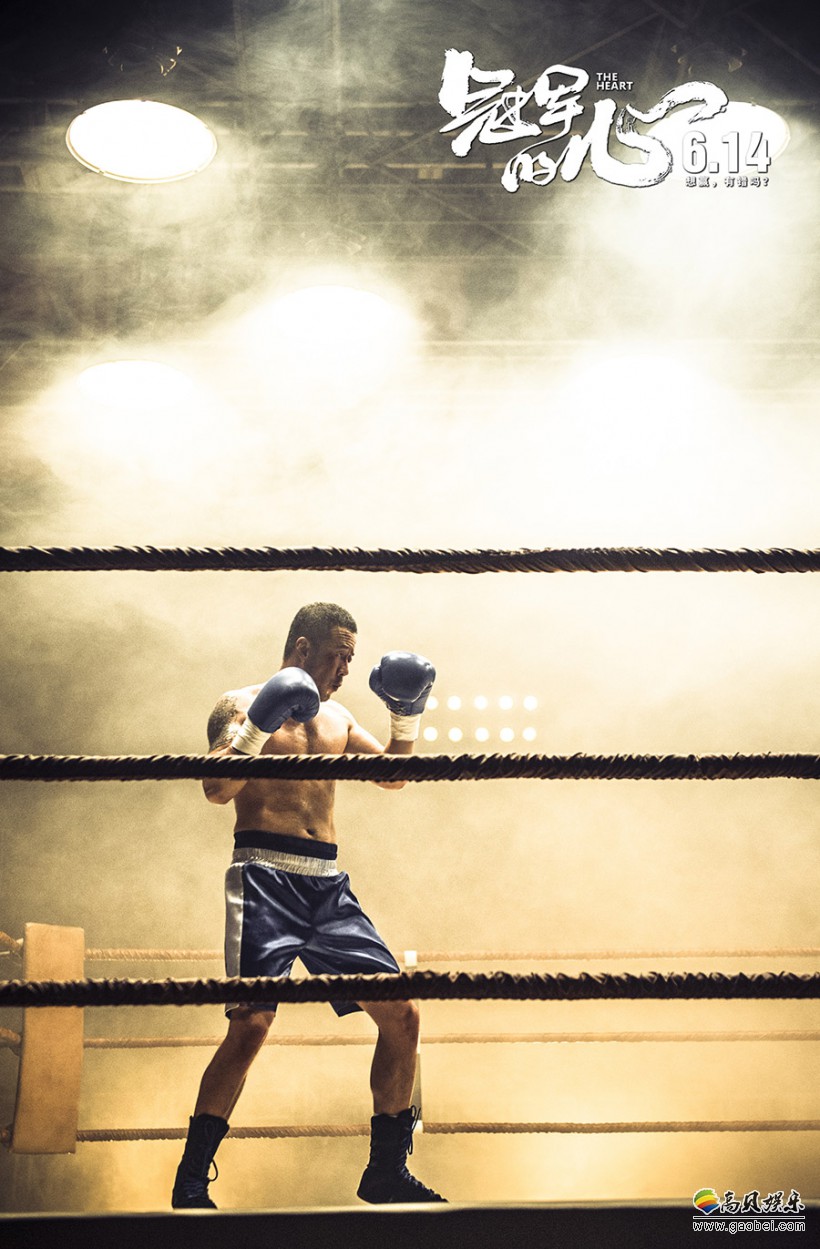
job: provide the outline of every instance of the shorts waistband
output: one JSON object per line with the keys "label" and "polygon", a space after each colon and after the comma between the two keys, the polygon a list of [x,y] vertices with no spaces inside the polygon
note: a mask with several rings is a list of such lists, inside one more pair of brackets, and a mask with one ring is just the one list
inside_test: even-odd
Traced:
{"label": "shorts waistband", "polygon": [[253,830],[244,830],[234,835],[235,850],[232,859],[233,863],[260,862],[278,870],[309,876],[333,876],[339,874],[336,844],[306,839],[289,835]]}

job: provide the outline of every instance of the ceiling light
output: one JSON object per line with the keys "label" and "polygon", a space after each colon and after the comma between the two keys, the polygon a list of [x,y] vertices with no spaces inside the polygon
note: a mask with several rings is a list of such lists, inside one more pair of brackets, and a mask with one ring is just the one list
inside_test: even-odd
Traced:
{"label": "ceiling light", "polygon": [[208,126],[192,114],[180,108],[150,100],[117,100],[94,106],[76,117],[68,127],[66,142],[70,152],[80,163],[97,173],[116,180],[138,183],[162,183],[180,180],[200,172],[210,164],[217,151],[216,138]]}

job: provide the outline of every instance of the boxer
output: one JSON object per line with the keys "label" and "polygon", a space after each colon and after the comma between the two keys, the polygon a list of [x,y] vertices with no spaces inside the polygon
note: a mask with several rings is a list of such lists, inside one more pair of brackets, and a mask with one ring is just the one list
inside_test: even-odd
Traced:
{"label": "boxer", "polygon": [[[285,976],[298,956],[311,974],[369,974],[398,972],[398,964],[352,892],[347,874],[338,869],[334,806],[335,781],[209,778],[202,783],[208,801],[235,807],[234,854],[226,875],[226,971],[228,976]],[[209,753],[233,755],[295,754],[410,754],[418,736],[420,719],[436,675],[432,663],[417,654],[390,651],[371,672],[369,685],[390,711],[390,738],[385,748],[335,698],[354,658],[358,627],[349,612],[335,604],[314,603],[301,608],[290,625],[280,670],[264,683],[230,691],[217,702],[208,724]],[[414,1081],[420,1012],[415,1001],[330,1003],[338,1016],[364,1009],[379,1029],[370,1076],[373,1103],[370,1156],[356,1194],[368,1203],[437,1202],[445,1200],[410,1174],[405,1163],[412,1148],[414,1109],[409,1105]],[[276,1013],[274,1003],[248,1006],[227,1005],[228,1032],[204,1073],[172,1194],[173,1208],[216,1208],[208,1190],[210,1169],[253,1060],[265,1040]],[[402,789],[404,782],[375,782],[385,789]]]}

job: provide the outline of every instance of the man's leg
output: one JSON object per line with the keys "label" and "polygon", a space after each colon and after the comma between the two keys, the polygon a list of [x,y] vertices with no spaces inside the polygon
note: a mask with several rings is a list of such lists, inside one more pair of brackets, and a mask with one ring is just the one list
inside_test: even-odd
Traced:
{"label": "man's leg", "polygon": [[215,1208],[208,1194],[209,1170],[218,1146],[228,1129],[228,1120],[242,1090],[249,1068],[265,1039],[275,1015],[274,1011],[251,1011],[242,1007],[232,1010],[227,1034],[204,1073],[189,1130],[184,1153],[177,1172],[172,1197],[172,1207],[177,1208]]}
{"label": "man's leg", "polygon": [[228,1120],[242,1090],[249,1068],[266,1038],[275,1016],[275,1011],[253,1011],[238,1006],[231,1013],[227,1035],[215,1053],[202,1078],[193,1116],[206,1113]]}
{"label": "man's leg", "polygon": [[[409,1174],[405,1163],[412,1146],[413,1127],[416,1117],[410,1106],[414,1082],[419,1030],[419,1014],[416,1002],[397,1001],[393,1002],[361,1002],[354,1004],[374,1018],[379,1034],[371,1069],[371,1085],[375,1113],[372,1117],[370,1159],[356,1194],[371,1203],[437,1201],[444,1200]],[[313,929],[308,943],[299,954],[311,975],[398,973],[397,962],[351,890],[347,873],[340,873],[324,882],[322,902],[314,910]],[[333,1003],[338,1015],[349,1013],[351,1003]]]}
{"label": "man's leg", "polygon": [[371,1068],[370,1083],[373,1099],[373,1110],[375,1115],[383,1114],[394,1115],[409,1107],[415,1078],[419,1032],[419,1009],[414,1001],[369,1002],[359,1004],[374,1020],[378,1028],[378,1037]]}
{"label": "man's leg", "polygon": [[371,1088],[373,1096],[374,1113],[371,1123],[371,1146],[369,1163],[362,1177],[357,1194],[363,1200],[375,1204],[405,1202],[444,1201],[441,1197],[410,1174],[406,1167],[407,1154],[411,1152],[415,1118],[410,1103],[415,1076],[419,1030],[419,1013],[416,1002],[365,1002],[359,1004],[376,1022],[379,1032],[371,1070]]}

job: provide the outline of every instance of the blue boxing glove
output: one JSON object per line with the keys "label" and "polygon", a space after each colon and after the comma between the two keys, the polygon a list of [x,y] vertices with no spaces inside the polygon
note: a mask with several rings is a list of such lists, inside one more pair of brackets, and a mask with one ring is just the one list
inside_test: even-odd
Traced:
{"label": "blue boxing glove", "polygon": [[435,669],[430,661],[419,655],[402,651],[391,651],[372,670],[369,681],[370,687],[386,704],[391,713],[391,739],[415,741],[418,737],[420,717],[424,709],[436,675]]}
{"label": "blue boxing glove", "polygon": [[247,717],[232,742],[233,749],[242,754],[255,756],[259,755],[266,740],[273,733],[290,717],[303,723],[315,717],[319,710],[321,700],[316,684],[307,672],[297,667],[287,667],[280,670],[263,685],[248,709]]}

